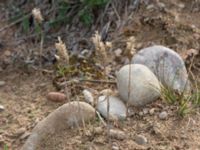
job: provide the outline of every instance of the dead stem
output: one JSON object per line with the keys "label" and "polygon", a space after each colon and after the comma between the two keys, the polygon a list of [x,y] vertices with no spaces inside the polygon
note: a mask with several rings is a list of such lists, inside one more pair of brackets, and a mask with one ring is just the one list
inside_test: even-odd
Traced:
{"label": "dead stem", "polygon": [[40,60],[40,67],[42,70],[42,56],[43,50],[44,40],[44,36],[41,32],[41,37],[40,46],[40,50],[39,54]]}
{"label": "dead stem", "polygon": [[97,80],[83,79],[79,79],[78,81],[82,82],[86,82],[99,83],[113,84],[114,84],[118,83],[115,81],[101,80]]}

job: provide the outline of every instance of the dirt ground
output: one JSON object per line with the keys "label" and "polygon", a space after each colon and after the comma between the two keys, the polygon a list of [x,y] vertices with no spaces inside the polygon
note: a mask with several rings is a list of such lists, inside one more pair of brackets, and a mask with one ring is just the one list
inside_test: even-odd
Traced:
{"label": "dirt ground", "polygon": [[[119,129],[123,131],[127,134],[127,138],[123,140],[109,139],[106,134],[106,130],[99,121],[86,125],[86,128],[74,129],[65,131],[61,134],[55,135],[46,139],[41,144],[42,150],[50,150],[63,149],[67,150],[78,149],[97,149],[95,150],[112,149],[113,144],[118,146],[121,150],[125,149],[130,150],[134,149],[171,150],[196,150],[200,149],[200,113],[199,109],[195,109],[196,112],[189,114],[183,118],[177,115],[175,106],[171,106],[159,100],[158,101],[145,107],[147,109],[155,109],[154,115],[146,114],[141,114],[144,108],[133,108],[135,113],[125,121],[111,124],[111,128]],[[51,102],[46,100],[47,93],[51,91],[56,91],[53,81],[56,75],[50,72],[42,73],[35,69],[30,70],[20,64],[12,64],[13,54],[19,51],[24,51],[24,49],[34,47],[34,43],[20,43],[16,40],[14,34],[17,27],[12,27],[0,32],[0,80],[5,81],[6,84],[0,87],[0,104],[4,106],[5,110],[0,113],[0,149],[4,149],[7,146],[9,150],[17,150],[21,148],[34,126],[41,120],[51,112],[63,104]],[[130,36],[136,37],[136,49],[138,50],[144,47],[154,44],[159,44],[164,45],[173,49],[183,57],[188,50],[194,49],[200,53],[200,1],[196,0],[192,1],[182,0],[162,0],[158,1],[153,1],[147,6],[142,4],[137,11],[133,14],[132,19],[128,24],[120,28],[119,32],[109,32],[115,48],[123,48],[123,44],[120,45],[120,40],[125,39]],[[193,57],[188,55],[185,62],[192,80],[194,75],[199,81],[200,77],[200,54]],[[148,141],[146,145],[138,145],[134,140],[134,135],[141,134],[145,136]],[[165,120],[159,120],[158,113],[164,110],[168,111],[169,117]],[[94,83],[84,86],[90,86],[90,88],[100,90],[105,88]],[[122,65],[123,61],[113,59],[116,63],[112,66],[113,70]],[[3,21],[0,24],[0,29],[9,24]],[[4,20],[4,14],[0,13],[0,20]],[[101,127],[101,132],[96,134],[95,130]],[[79,93],[80,99],[83,100],[83,96]],[[54,46],[50,44],[48,48]]]}

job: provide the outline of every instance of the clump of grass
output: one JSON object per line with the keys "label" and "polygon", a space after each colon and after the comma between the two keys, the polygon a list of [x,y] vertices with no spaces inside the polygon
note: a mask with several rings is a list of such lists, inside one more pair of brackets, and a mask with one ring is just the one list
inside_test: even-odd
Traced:
{"label": "clump of grass", "polygon": [[167,103],[172,104],[176,103],[178,100],[179,98],[180,100],[179,94],[174,91],[171,89],[167,87],[165,87],[161,85],[161,98],[167,102]]}
{"label": "clump of grass", "polygon": [[[43,17],[50,18],[44,21],[46,22],[51,29],[56,29],[54,28],[59,27],[70,23],[74,20],[73,19],[83,23],[86,26],[90,26],[95,20],[96,16],[95,16],[99,10],[103,9],[110,0],[81,0],[73,1],[60,0],[52,2],[52,9]],[[32,13],[26,13],[32,11],[26,9],[30,8],[26,6],[27,4],[24,6],[20,6],[22,5],[18,3],[20,2],[11,2],[13,3],[7,6],[9,11],[10,19],[10,21],[20,23],[26,33],[31,32],[33,31],[29,28],[32,26],[32,22],[31,15],[32,14],[33,17],[37,16],[38,20],[42,20],[43,22],[43,18],[39,13],[40,11],[38,8],[33,10]],[[42,5],[46,5],[46,2],[40,2],[40,6],[43,7]],[[35,4],[34,2],[30,1],[28,4],[30,5]]]}
{"label": "clump of grass", "polygon": [[193,93],[191,100],[192,99],[193,104],[198,107],[199,105],[200,107],[200,90],[198,88],[195,93],[194,91],[194,95]]}
{"label": "clump of grass", "polygon": [[167,87],[161,86],[161,98],[168,103],[173,105],[177,105],[178,109],[177,110],[178,115],[183,117],[187,115],[188,113],[193,112],[193,111],[195,108],[200,106],[200,93],[198,88],[196,88],[193,92],[189,94],[183,91],[182,93],[179,93]]}

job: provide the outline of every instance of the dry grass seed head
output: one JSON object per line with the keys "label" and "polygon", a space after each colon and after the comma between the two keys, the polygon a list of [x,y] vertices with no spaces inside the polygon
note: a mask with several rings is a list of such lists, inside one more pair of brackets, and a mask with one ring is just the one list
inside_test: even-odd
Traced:
{"label": "dry grass seed head", "polygon": [[69,63],[69,58],[68,51],[66,47],[65,42],[64,44],[60,37],[58,37],[58,43],[55,43],[55,46],[58,51],[58,57],[56,54],[56,58],[57,58],[59,63],[66,65],[70,64]]}
{"label": "dry grass seed head", "polygon": [[126,54],[128,57],[130,61],[132,57],[135,53],[135,38],[136,37],[132,36],[130,37],[129,37],[126,43]]}
{"label": "dry grass seed head", "polygon": [[44,20],[40,10],[39,8],[35,8],[32,10],[32,14],[35,20],[39,23],[40,23]]}
{"label": "dry grass seed head", "polygon": [[106,45],[101,41],[101,37],[98,32],[97,30],[92,38],[92,40],[94,44],[96,52],[96,56],[98,57],[99,61],[106,63],[108,61],[107,56],[106,49]]}

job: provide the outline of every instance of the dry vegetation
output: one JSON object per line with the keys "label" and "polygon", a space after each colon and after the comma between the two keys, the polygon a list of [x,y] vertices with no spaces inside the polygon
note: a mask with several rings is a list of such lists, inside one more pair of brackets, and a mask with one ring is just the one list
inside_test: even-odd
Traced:
{"label": "dry vegetation", "polygon": [[[41,2],[39,1],[16,1],[10,0],[7,2],[0,2],[0,79],[7,83],[0,88],[0,103],[5,107],[4,111],[0,112],[0,148],[5,150],[9,149],[17,150],[21,148],[34,126],[51,112],[66,102],[56,103],[46,100],[46,95],[52,91],[60,91],[66,94],[68,101],[83,100],[82,89],[91,89],[98,91],[109,88],[116,90],[115,79],[115,71],[128,61],[127,59],[140,49],[153,44],[159,44],[164,45],[173,49],[181,55],[185,62],[192,82],[194,91],[198,89],[200,80],[200,20],[198,19],[200,14],[200,1],[196,0],[192,1],[182,0],[151,0],[147,1],[143,0],[126,1],[112,0],[107,2],[103,0],[92,3],[86,0],[85,3],[78,0],[69,2],[68,6],[63,0],[58,2],[45,0]],[[64,149],[110,149],[114,146],[124,149],[172,149],[176,150],[181,149],[200,149],[200,135],[199,92],[195,95],[190,95],[186,98],[195,100],[195,107],[184,101],[172,102],[184,98],[165,89],[163,96],[168,102],[160,100],[143,108],[133,108],[134,113],[130,113],[126,121],[118,122],[109,122],[109,128],[116,128],[121,130],[126,134],[126,138],[123,140],[116,138],[108,138],[107,128],[102,123],[99,119],[92,122],[84,128],[72,129],[57,134],[52,137],[48,136],[43,141],[40,146],[47,150]],[[142,134],[148,139],[148,143],[142,146],[135,143],[133,138],[138,134]],[[168,112],[168,118],[165,120],[159,120],[158,113],[164,110]],[[32,14],[33,8],[40,8],[41,14],[36,11],[35,18]],[[145,114],[144,109],[152,110],[153,114]],[[183,113],[184,117],[179,116]]]}

